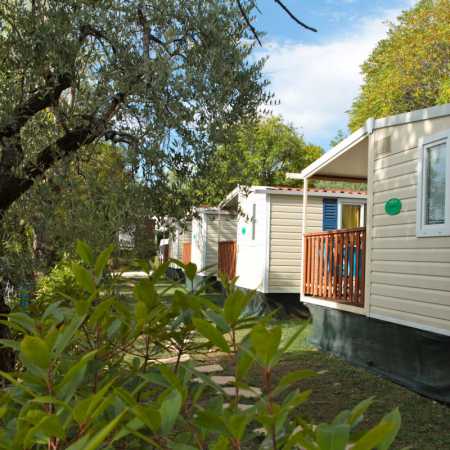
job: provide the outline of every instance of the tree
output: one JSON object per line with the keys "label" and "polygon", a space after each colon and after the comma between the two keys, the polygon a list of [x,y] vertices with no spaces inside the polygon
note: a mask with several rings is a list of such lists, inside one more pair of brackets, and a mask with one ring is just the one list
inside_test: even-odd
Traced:
{"label": "tree", "polygon": [[322,148],[305,142],[303,136],[299,135],[293,126],[284,123],[281,117],[269,117],[256,122],[243,124],[237,127],[234,133],[234,137],[225,145],[218,146],[215,157],[211,159],[211,163],[203,170],[205,174],[204,178],[200,177],[196,180],[199,185],[197,188],[199,192],[206,192],[206,199],[209,203],[216,204],[237,185],[285,185],[290,181],[286,179],[286,172],[299,172],[322,154]]}
{"label": "tree", "polygon": [[258,107],[267,97],[264,91],[266,84],[261,75],[262,61],[250,62],[248,58],[253,47],[246,38],[251,36],[244,24],[242,11],[251,14],[253,3],[248,0],[239,5],[219,0],[169,2],[161,0],[151,2],[112,0],[97,2],[86,0],[47,1],[43,0],[3,0],[0,4],[0,169],[0,223],[8,209],[59,161],[72,157],[82,148],[101,141],[124,144],[135,152],[134,168],[159,199],[167,194],[164,189],[168,168],[173,167],[179,172],[194,174],[198,162],[207,156],[214,143],[224,139],[227,125],[254,115]]}
{"label": "tree", "polygon": [[151,223],[153,207],[150,189],[133,175],[122,149],[103,144],[97,144],[82,150],[74,160],[60,162],[48,171],[44,179],[35,185],[5,213],[2,230],[3,236],[0,242],[4,249],[0,252],[3,269],[0,278],[10,280],[15,286],[31,281],[35,272],[46,272],[64,256],[71,254],[78,239],[84,239],[97,251],[105,247],[111,242],[117,243],[119,230],[132,230],[136,238],[136,250],[142,256],[150,257],[154,242],[148,227]]}
{"label": "tree", "polygon": [[[184,170],[204,155],[209,143],[220,139],[225,125],[252,114],[265,97],[260,62],[250,63],[247,58],[252,48],[242,40],[247,36],[240,11],[232,3],[218,1],[145,3],[137,0],[125,3],[121,1],[94,2],[86,0],[55,2],[3,1],[0,7],[2,22],[0,49],[2,61],[0,92],[2,100],[0,114],[0,215],[56,162],[77,152],[81,147],[102,139],[124,143],[137,150],[139,164],[145,167],[143,174],[150,182],[162,176],[166,165],[184,163]],[[247,2],[244,7],[248,12],[251,7]]]}
{"label": "tree", "polygon": [[347,134],[341,129],[339,129],[336,134],[334,138],[330,141],[330,148],[332,148],[334,147],[341,142],[347,137]]}
{"label": "tree", "polygon": [[421,0],[412,9],[401,14],[396,25],[391,24],[387,38],[380,41],[373,52],[362,66],[364,81],[359,95],[355,100],[350,111],[349,128],[353,131],[360,127],[368,117],[381,117],[427,107],[450,101],[450,9],[448,0]]}

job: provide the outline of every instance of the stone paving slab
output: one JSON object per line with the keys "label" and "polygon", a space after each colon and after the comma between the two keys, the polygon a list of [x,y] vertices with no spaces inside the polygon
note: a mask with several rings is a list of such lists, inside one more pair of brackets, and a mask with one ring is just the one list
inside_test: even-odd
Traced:
{"label": "stone paving slab", "polygon": [[[173,357],[161,358],[156,360],[156,362],[163,364],[176,364],[178,359],[179,358],[175,356]],[[181,356],[180,361],[181,362],[185,362],[190,360],[191,359],[190,355],[186,354],[185,354]]]}
{"label": "stone paving slab", "polygon": [[146,272],[140,271],[128,271],[126,272],[118,273],[114,273],[114,275],[119,275],[122,277],[120,278],[131,279],[135,279],[148,278],[148,274]]}
{"label": "stone paving slab", "polygon": [[[238,407],[239,410],[244,411],[249,409],[253,407],[255,405],[247,404],[238,403],[237,407]],[[224,403],[224,408],[226,408],[230,407],[230,404],[228,403]]]}
{"label": "stone paving slab", "polygon": [[[208,378],[217,385],[224,386],[234,384],[236,380],[234,376],[229,376],[213,375]],[[203,383],[203,379],[197,377],[192,380],[198,383]]]}
{"label": "stone paving slab", "polygon": [[195,370],[202,373],[211,373],[223,371],[223,367],[218,364],[211,364],[209,365],[203,365],[195,367]]}
{"label": "stone paving slab", "polygon": [[[241,396],[247,398],[259,398],[262,394],[262,390],[256,387],[252,387],[248,389],[244,388],[240,388],[239,391],[239,396]],[[235,388],[233,387],[226,387],[223,389],[226,394],[230,396],[235,396]]]}
{"label": "stone paving slab", "polygon": [[222,386],[226,385],[233,384],[237,381],[236,380],[234,376],[226,376],[218,375],[214,375],[210,377],[213,382],[217,384]]}

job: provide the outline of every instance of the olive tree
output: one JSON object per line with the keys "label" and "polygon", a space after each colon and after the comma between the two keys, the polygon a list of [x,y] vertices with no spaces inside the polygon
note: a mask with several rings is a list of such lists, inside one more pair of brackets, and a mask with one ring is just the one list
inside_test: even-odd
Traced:
{"label": "olive tree", "polygon": [[253,115],[264,98],[265,83],[261,74],[262,61],[248,62],[252,46],[248,38],[241,8],[249,15],[251,6],[247,1],[237,5],[227,1],[205,0],[199,2],[156,0],[151,2],[112,0],[98,2],[87,0],[48,1],[44,0],[1,0],[0,5],[0,171],[0,222],[8,208],[33,186],[58,161],[76,154],[80,149],[100,140],[122,143],[135,151],[135,169],[150,187],[160,188],[169,167],[180,172],[193,172],[197,161],[207,154],[211,142],[221,138],[226,125],[240,118]]}

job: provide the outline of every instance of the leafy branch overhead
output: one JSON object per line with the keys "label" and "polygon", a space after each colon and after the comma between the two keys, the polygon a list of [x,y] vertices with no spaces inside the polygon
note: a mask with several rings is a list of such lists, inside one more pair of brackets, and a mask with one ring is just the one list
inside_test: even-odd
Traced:
{"label": "leafy branch overhead", "polygon": [[[2,66],[0,76],[0,209],[1,215],[58,161],[75,154],[82,147],[101,140],[110,140],[132,148],[138,157],[142,177],[152,186],[164,183],[167,166],[180,171],[193,171],[197,160],[207,157],[212,142],[225,139],[226,125],[256,114],[258,106],[268,98],[265,89],[267,83],[261,75],[262,61],[248,63],[248,57],[252,49],[245,41],[246,33],[240,9],[230,3],[207,0],[197,3],[141,2],[137,0],[125,3],[120,1],[96,2],[81,0],[66,2],[50,2],[39,0],[30,2],[2,2],[0,9],[1,18],[0,51]],[[249,10],[252,6],[245,2],[244,9]]]}

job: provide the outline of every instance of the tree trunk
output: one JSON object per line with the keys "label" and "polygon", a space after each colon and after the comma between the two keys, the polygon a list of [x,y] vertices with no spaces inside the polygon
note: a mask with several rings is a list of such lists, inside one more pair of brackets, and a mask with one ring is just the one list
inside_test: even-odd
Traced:
{"label": "tree trunk", "polygon": [[[15,355],[13,350],[9,348],[0,346],[0,370],[6,372],[10,372],[14,370],[15,362]],[[10,311],[10,309],[6,303],[6,287],[0,282],[0,314],[8,314]],[[3,324],[0,324],[0,339],[11,339],[11,336],[9,328]],[[0,386],[4,386],[4,379],[0,379]]]}

